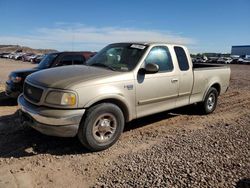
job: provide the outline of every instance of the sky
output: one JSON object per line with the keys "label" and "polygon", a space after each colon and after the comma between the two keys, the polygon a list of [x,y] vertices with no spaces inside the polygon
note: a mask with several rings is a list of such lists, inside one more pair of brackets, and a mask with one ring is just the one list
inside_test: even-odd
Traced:
{"label": "sky", "polygon": [[250,45],[250,0],[146,0],[93,0],[89,1],[81,0],[72,0],[68,1],[58,0],[0,0],[0,44],[17,44],[23,46],[28,46],[34,48],[45,48],[56,49],[61,51],[68,50],[86,50],[97,51],[101,49],[106,45],[113,42],[148,41],[164,42],[182,44],[188,46],[192,53],[212,52],[225,53],[230,53],[232,45]]}

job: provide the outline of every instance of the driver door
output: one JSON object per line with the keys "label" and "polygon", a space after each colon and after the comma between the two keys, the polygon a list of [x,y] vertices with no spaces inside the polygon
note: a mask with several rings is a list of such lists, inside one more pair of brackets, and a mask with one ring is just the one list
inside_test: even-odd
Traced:
{"label": "driver door", "polygon": [[144,64],[151,63],[157,64],[159,67],[159,72],[152,74],[138,73],[136,85],[136,101],[137,117],[140,117],[174,108],[175,108],[178,95],[178,72],[175,71],[170,53],[167,46],[156,46],[151,49],[145,60]]}

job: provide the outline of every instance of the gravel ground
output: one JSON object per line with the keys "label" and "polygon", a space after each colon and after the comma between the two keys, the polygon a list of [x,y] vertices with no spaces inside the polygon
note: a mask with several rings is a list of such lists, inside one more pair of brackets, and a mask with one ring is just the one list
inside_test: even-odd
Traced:
{"label": "gravel ground", "polygon": [[[90,153],[83,148],[76,138],[61,138],[45,136],[30,128],[19,124],[18,120],[16,103],[3,96],[4,87],[0,84],[0,187],[118,187],[239,187],[250,187],[249,181],[250,177],[250,86],[250,66],[242,65],[231,65],[232,71],[232,78],[229,91],[220,97],[216,111],[212,115],[201,116],[198,109],[192,106],[158,114],[137,120],[127,124],[124,132],[117,144],[105,151],[94,153]],[[0,76],[1,80],[8,74],[1,71]],[[0,66],[8,64],[0,59]],[[22,67],[15,61],[16,65],[12,69]],[[12,68],[3,68],[7,70]]]}
{"label": "gravel ground", "polygon": [[151,147],[145,150],[130,154],[123,155],[108,165],[112,167],[98,180],[97,185],[101,185],[109,187],[198,187],[234,187],[239,180],[250,177],[250,156],[249,152],[250,146],[250,130],[249,121],[250,118],[249,113],[238,119],[242,123],[238,126],[233,122],[227,123],[221,122],[203,125],[203,129],[198,130],[180,131],[173,131],[172,136],[167,136],[156,143]]}

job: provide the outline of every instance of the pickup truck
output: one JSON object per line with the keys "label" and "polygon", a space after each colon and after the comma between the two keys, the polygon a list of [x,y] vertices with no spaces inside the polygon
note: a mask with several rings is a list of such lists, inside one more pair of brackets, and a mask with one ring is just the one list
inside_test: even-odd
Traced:
{"label": "pickup truck", "polygon": [[96,53],[92,52],[85,51],[83,52],[58,52],[47,54],[46,54],[37,67],[30,69],[20,70],[14,71],[10,73],[9,78],[6,82],[5,94],[10,97],[13,98],[17,99],[19,95],[23,92],[23,87],[24,81],[27,76],[32,73],[50,68],[61,66],[79,64],[84,64],[86,60],[87,60],[95,54]]}
{"label": "pickup truck", "polygon": [[125,123],[138,118],[183,106],[198,103],[201,111],[205,114],[212,113],[216,107],[218,96],[226,92],[229,86],[230,74],[230,68],[226,66],[203,64],[192,64],[191,58],[186,47],[179,45],[160,43],[115,43],[109,45],[103,49],[92,58],[88,60],[84,66],[74,65],[50,69],[34,73],[27,77],[24,84],[24,93],[18,97],[21,120],[40,132],[44,134],[63,137],[73,137],[77,135],[83,146],[92,151],[98,151],[106,149],[113,145],[117,141],[123,130]]}

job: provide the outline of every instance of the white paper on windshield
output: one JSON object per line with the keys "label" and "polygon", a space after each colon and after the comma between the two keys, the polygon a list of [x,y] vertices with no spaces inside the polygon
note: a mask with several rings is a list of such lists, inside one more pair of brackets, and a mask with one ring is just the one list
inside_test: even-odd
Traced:
{"label": "white paper on windshield", "polygon": [[146,46],[138,44],[132,44],[130,47],[132,48],[141,49],[141,50],[145,49]]}

